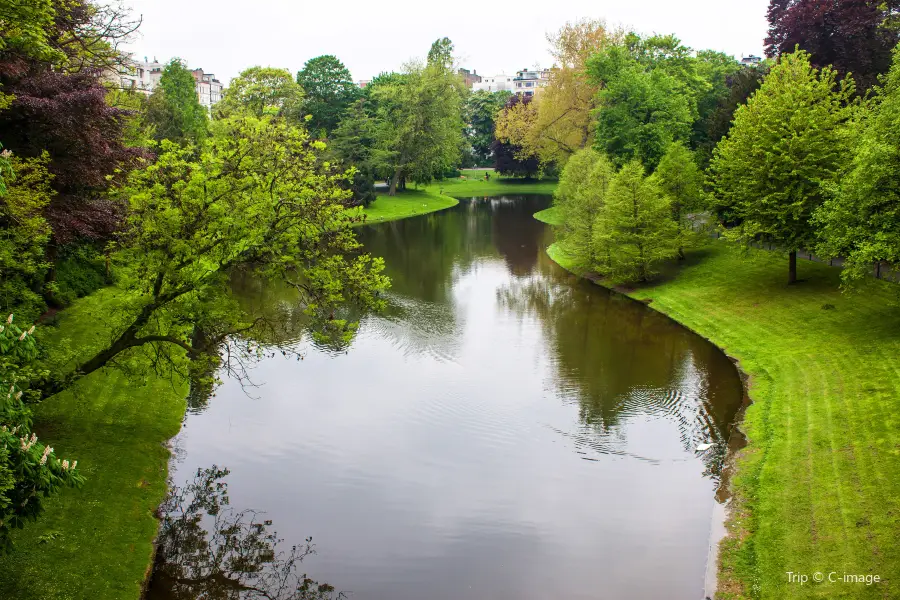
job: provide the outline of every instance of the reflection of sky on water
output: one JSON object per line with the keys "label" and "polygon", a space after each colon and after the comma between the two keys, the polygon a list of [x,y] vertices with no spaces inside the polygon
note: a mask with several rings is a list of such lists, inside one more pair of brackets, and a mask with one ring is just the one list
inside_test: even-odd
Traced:
{"label": "reflection of sky on water", "polygon": [[346,354],[309,352],[302,363],[274,357],[254,369],[258,400],[248,399],[234,382],[226,382],[204,414],[190,418],[179,442],[183,457],[176,476],[212,464],[229,466],[232,504],[266,510],[288,541],[313,536],[319,552],[305,567],[315,579],[327,581],[361,599],[446,598],[694,598],[701,595],[714,485],[693,449],[697,442],[722,439],[740,400],[740,385],[731,364],[705,343],[643,307],[573,281],[543,258],[546,229],[529,218],[543,200],[465,204],[445,214],[379,226],[362,234],[369,250],[385,257],[394,285],[386,315],[368,317]]}

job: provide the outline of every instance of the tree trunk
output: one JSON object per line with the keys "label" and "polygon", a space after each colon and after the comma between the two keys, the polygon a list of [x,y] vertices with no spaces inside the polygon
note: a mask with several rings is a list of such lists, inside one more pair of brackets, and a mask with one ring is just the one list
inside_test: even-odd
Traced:
{"label": "tree trunk", "polygon": [[795,250],[789,253],[789,276],[788,281],[789,285],[795,284],[797,281],[797,251]]}
{"label": "tree trunk", "polygon": [[390,196],[396,196],[397,187],[400,179],[400,174],[399,170],[396,170],[391,179],[390,186],[388,194]]}

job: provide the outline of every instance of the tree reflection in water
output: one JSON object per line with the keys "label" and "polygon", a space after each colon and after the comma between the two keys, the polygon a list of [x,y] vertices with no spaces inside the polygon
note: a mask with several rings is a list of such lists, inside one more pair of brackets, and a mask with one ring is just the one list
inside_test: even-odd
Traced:
{"label": "tree reflection in water", "polygon": [[261,513],[251,510],[237,511],[230,507],[227,484],[224,480],[230,471],[213,466],[207,469],[199,469],[193,481],[180,488],[174,486],[159,509],[161,523],[154,571],[146,596],[147,600],[334,600],[346,597],[343,593],[336,593],[332,586],[315,582],[300,571],[300,565],[305,558],[315,553],[311,538],[284,551],[277,548],[282,541],[271,529],[272,521],[260,519]]}

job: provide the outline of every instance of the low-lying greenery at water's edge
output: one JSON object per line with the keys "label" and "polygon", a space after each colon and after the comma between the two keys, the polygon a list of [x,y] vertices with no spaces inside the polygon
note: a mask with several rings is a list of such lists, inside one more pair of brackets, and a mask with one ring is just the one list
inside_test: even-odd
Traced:
{"label": "low-lying greenery at water's edge", "polygon": [[[178,432],[184,411],[187,388],[159,378],[148,378],[148,384],[137,384],[118,371],[104,370],[80,381],[75,388],[55,396],[35,407],[35,427],[41,439],[46,439],[57,451],[79,460],[79,467],[87,480],[82,490],[67,490],[46,502],[47,510],[37,522],[14,534],[16,551],[0,560],[0,598],[23,600],[48,600],[60,598],[121,599],[138,599],[149,565],[158,523],[153,513],[165,494],[169,452],[164,443]],[[62,314],[57,329],[42,328],[50,353],[71,348],[88,352],[110,335],[97,315],[105,314],[118,291],[109,287],[77,302]]]}
{"label": "low-lying greenery at water's edge", "polygon": [[458,198],[478,196],[488,196],[524,194],[552,194],[556,187],[556,181],[548,180],[530,180],[498,177],[491,172],[491,178],[488,182],[483,179],[485,171],[477,171],[475,175],[466,179],[442,180],[420,188],[398,192],[396,196],[381,195],[369,206],[364,209],[353,209],[366,215],[366,224],[386,222],[438,211],[458,205]]}
{"label": "low-lying greenery at water's edge", "polygon": [[[900,397],[900,311],[895,304],[897,290],[885,282],[871,281],[862,294],[844,294],[839,290],[839,269],[805,261],[799,268],[803,283],[787,287],[783,282],[783,256],[756,250],[748,254],[721,241],[691,252],[675,278],[663,278],[654,284],[624,291],[712,341],[737,360],[749,377],[749,393],[753,401],[742,424],[750,445],[737,456],[727,537],[720,546],[718,598],[900,598],[900,550],[896,546],[897,520],[900,510],[900,418],[897,410]],[[815,572],[881,577],[881,583],[812,582]],[[562,267],[572,267],[563,248],[553,244],[547,252]],[[789,582],[787,571],[809,576],[806,585]]]}

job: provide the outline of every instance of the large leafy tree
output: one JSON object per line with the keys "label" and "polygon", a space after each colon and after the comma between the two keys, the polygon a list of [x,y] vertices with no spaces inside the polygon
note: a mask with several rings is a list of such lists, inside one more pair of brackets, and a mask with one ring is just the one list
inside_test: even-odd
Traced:
{"label": "large leafy tree", "polygon": [[656,167],[671,142],[688,141],[696,115],[696,98],[688,84],[671,74],[681,62],[673,60],[671,68],[662,68],[641,55],[642,60],[636,59],[626,47],[614,46],[597,55],[588,62],[588,75],[602,89],[599,93],[599,107],[596,112],[597,131],[595,146],[610,155],[619,166],[636,158],[652,169]]}
{"label": "large leafy tree", "polygon": [[771,0],[768,11],[769,31],[766,40],[766,53],[771,57],[794,51],[797,46],[810,53],[812,64],[819,67],[833,66],[841,77],[851,72],[860,90],[864,90],[877,83],[878,75],[886,72],[890,66],[892,49],[898,43],[898,32],[895,21],[900,2],[892,0]]}
{"label": "large leafy tree", "polygon": [[502,91],[493,93],[483,90],[478,90],[467,97],[464,109],[467,138],[471,149],[470,155],[473,166],[489,166],[492,162],[492,147],[495,137],[495,124],[499,114],[503,111],[510,96],[510,92]]}
{"label": "large leafy tree", "polygon": [[390,192],[393,196],[398,188],[403,188],[407,179],[421,184],[430,181],[458,163],[464,143],[463,134],[462,103],[464,88],[457,75],[442,60],[432,60],[426,66],[411,64],[401,76],[386,77],[372,85],[371,97],[377,107],[376,152],[381,168],[391,176]]}
{"label": "large leafy tree", "polygon": [[893,65],[884,81],[883,89],[877,89],[872,110],[858,126],[861,130],[853,151],[853,157],[847,173],[843,176],[816,215],[820,234],[819,252],[827,256],[844,256],[846,260],[842,275],[846,281],[852,281],[872,272],[872,266],[884,262],[894,265],[900,264],[900,127],[900,50],[894,50]]}
{"label": "large leafy tree", "polygon": [[164,68],[158,85],[149,99],[146,111],[146,121],[154,127],[154,136],[156,140],[166,139],[182,143],[200,143],[207,135],[209,117],[206,109],[200,104],[196,90],[196,82],[192,73],[181,59],[175,57]]}
{"label": "large leafy tree", "polygon": [[713,150],[720,140],[727,134],[731,127],[735,112],[739,106],[743,105],[759,88],[768,70],[767,65],[757,67],[743,67],[726,78],[727,93],[717,97],[716,103],[712,110],[703,110],[700,119],[695,125],[692,142],[698,153],[698,158],[703,166],[707,166],[712,157]]}
{"label": "large leafy tree", "polygon": [[592,113],[597,107],[597,93],[599,89],[597,82],[585,76],[585,68],[591,56],[613,45],[622,44],[623,31],[609,29],[603,20],[584,19],[566,24],[556,32],[548,35],[548,41],[556,66],[551,72],[548,83],[534,98],[534,103],[514,106],[503,113],[497,124],[497,139],[521,148],[524,155],[537,157],[543,165],[554,164],[562,169],[570,156],[580,149],[592,145],[595,129]]}
{"label": "large leafy tree", "polygon": [[[311,141],[303,128],[292,125],[288,120],[242,115],[213,122],[211,135],[197,159],[193,150],[165,140],[155,162],[133,172],[118,193],[129,206],[128,222],[119,236],[122,286],[133,291],[106,319],[116,333],[109,343],[68,373],[55,373],[40,387],[45,395],[61,390],[79,378],[111,364],[118,364],[131,353],[144,351],[158,368],[183,365],[191,358],[191,369],[203,370],[205,361],[238,333],[259,324],[236,304],[227,293],[230,272],[245,265],[265,276],[282,278],[297,289],[311,328],[317,335],[342,339],[352,334],[353,326],[346,309],[352,304],[364,308],[379,305],[378,292],[387,285],[380,261],[361,253],[345,209],[348,192],[341,187],[341,176],[332,173],[320,156],[324,144]],[[190,335],[200,329],[204,335]]]}
{"label": "large leafy tree", "polygon": [[815,242],[815,231],[810,217],[824,199],[824,186],[834,179],[845,159],[847,151],[844,125],[853,112],[850,102],[854,89],[851,78],[838,83],[836,71],[828,67],[819,70],[812,65],[807,51],[782,55],[753,98],[736,110],[733,129],[716,147],[710,170],[715,199],[714,208],[724,222],[739,225],[731,233],[746,239],[764,238],[789,250],[789,284],[796,281],[796,250],[809,247]]}
{"label": "large leafy tree", "polygon": [[308,127],[315,136],[323,131],[326,136],[336,128],[344,111],[360,96],[360,89],[353,83],[351,73],[338,58],[332,55],[324,55],[309,60],[304,64],[304,68],[297,74],[297,82],[305,91],[304,111],[311,116]]}
{"label": "large leafy tree", "polygon": [[604,272],[615,281],[625,282],[646,281],[656,274],[661,261],[677,256],[680,241],[678,228],[671,217],[672,211],[669,199],[659,188],[655,180],[646,176],[644,168],[637,160],[626,163],[609,184],[603,208],[597,220],[594,233],[594,239],[598,254],[607,256]]}
{"label": "large leafy tree", "polygon": [[257,116],[270,115],[281,116],[298,122],[301,118],[304,94],[302,87],[295,81],[288,70],[269,67],[256,66],[245,70],[236,78],[232,80],[222,99],[216,106],[216,114],[221,117],[225,117],[242,114],[247,114]]}

